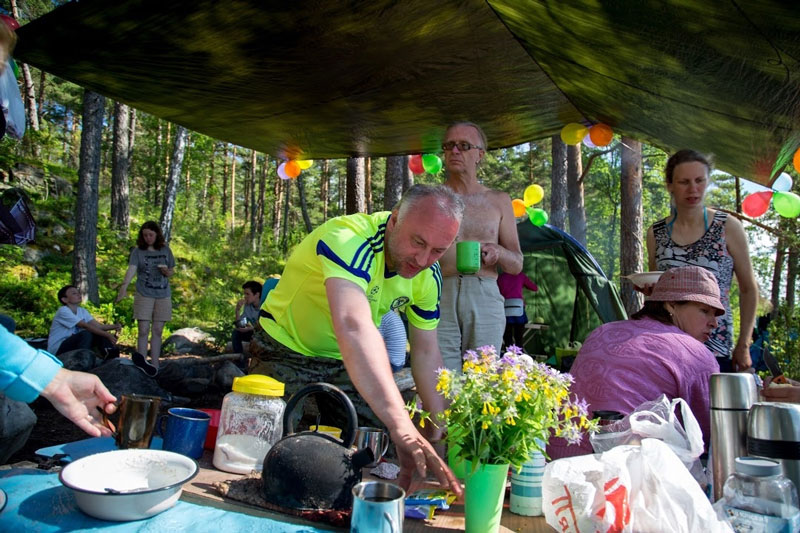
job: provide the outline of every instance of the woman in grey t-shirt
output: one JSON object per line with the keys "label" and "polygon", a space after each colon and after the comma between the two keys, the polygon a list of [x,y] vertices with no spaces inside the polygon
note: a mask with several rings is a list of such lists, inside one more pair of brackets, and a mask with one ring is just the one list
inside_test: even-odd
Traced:
{"label": "woman in grey t-shirt", "polygon": [[171,297],[169,279],[173,274],[175,263],[173,255],[165,241],[160,227],[155,221],[148,221],[143,224],[138,234],[137,245],[131,251],[128,269],[117,296],[117,302],[127,296],[127,289],[134,276],[137,276],[134,303],[134,317],[138,322],[138,331],[137,350],[139,354],[147,354],[148,336],[150,337],[151,368],[158,369],[162,340],[162,334],[165,323],[171,319]]}

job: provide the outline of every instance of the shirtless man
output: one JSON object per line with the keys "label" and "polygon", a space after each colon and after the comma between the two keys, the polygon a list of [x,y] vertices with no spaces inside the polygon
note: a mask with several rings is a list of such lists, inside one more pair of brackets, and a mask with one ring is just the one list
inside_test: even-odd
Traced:
{"label": "shirtless man", "polygon": [[504,300],[497,287],[498,267],[512,275],[521,272],[523,261],[510,196],[506,193],[489,189],[478,182],[477,175],[478,167],[485,154],[486,138],[479,126],[464,121],[448,126],[442,144],[447,175],[446,185],[461,195],[465,205],[464,216],[456,241],[477,241],[481,243],[481,269],[473,275],[460,274],[456,267],[456,246],[455,242],[439,260],[443,278],[440,321],[437,331],[439,347],[446,367],[460,371],[464,351],[492,344],[497,350],[501,348],[505,326]]}

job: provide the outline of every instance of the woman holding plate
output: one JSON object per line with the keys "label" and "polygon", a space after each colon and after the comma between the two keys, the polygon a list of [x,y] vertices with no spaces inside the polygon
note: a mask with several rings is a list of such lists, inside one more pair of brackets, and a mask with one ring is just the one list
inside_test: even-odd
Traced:
{"label": "woman holding plate", "polygon": [[[647,232],[647,245],[650,270],[666,270],[673,267],[696,265],[711,271],[717,279],[725,312],[706,344],[717,358],[722,371],[747,371],[752,364],[749,352],[749,344],[754,326],[758,296],[757,285],[753,272],[745,232],[739,220],[721,211],[706,208],[704,204],[711,168],[710,160],[699,152],[683,149],[669,158],[665,169],[667,189],[671,195],[672,211],[670,216],[653,224]],[[740,334],[735,347],[733,343],[733,323],[728,294],[734,273],[739,286],[740,314]]]}

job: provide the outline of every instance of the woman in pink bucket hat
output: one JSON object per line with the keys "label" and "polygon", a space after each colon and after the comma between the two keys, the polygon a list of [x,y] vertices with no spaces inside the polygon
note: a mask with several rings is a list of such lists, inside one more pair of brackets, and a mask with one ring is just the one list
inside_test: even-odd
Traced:
{"label": "woman in pink bucket hat", "polygon": [[[628,320],[604,324],[593,331],[584,343],[570,371],[576,381],[570,390],[579,398],[587,402],[589,411],[614,411],[627,415],[641,404],[665,394],[670,400],[679,397],[685,399],[699,423],[707,448],[710,428],[709,375],[720,371],[717,360],[704,344],[717,324],[717,318],[725,313],[715,276],[701,267],[688,266],[670,269],[663,273],[647,298],[643,308]],[[593,453],[589,440],[585,435],[580,445],[569,446],[561,439],[552,439],[546,451],[554,458]]]}

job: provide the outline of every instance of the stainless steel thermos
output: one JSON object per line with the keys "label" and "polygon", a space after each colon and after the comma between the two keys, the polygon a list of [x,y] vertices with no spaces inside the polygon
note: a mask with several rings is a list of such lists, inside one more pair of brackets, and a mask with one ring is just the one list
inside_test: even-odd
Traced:
{"label": "stainless steel thermos", "polygon": [[781,463],[783,474],[790,479],[796,487],[800,487],[800,404],[764,402],[754,404],[751,409],[748,421],[747,447],[748,455],[772,459]]}
{"label": "stainless steel thermos", "polygon": [[745,373],[717,373],[710,376],[711,442],[710,450],[713,475],[713,502],[722,497],[724,482],[735,470],[735,458],[747,455],[747,433],[748,411],[758,398],[756,383],[753,375]]}

